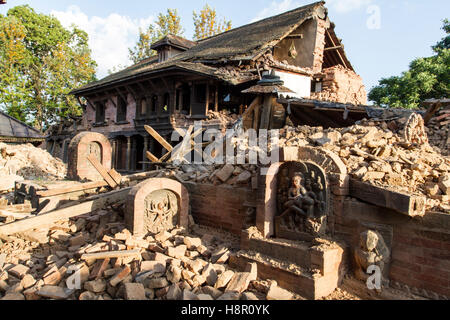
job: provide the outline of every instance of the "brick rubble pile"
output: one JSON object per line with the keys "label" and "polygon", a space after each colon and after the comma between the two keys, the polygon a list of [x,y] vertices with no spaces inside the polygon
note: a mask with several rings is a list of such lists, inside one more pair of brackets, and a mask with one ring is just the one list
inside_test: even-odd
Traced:
{"label": "brick rubble pile", "polygon": [[0,143],[0,191],[7,191],[14,188],[14,181],[43,179],[44,180],[61,180],[65,178],[67,170],[65,164],[61,161],[52,157],[45,149],[37,148],[30,144],[12,145]]}
{"label": "brick rubble pile", "polygon": [[50,230],[29,231],[6,243],[1,244],[0,253],[0,298],[4,300],[37,300],[41,299],[98,300],[124,299],[129,300],[233,300],[295,299],[295,295],[277,286],[276,281],[258,281],[256,275],[257,264],[248,264],[246,272],[231,271],[227,264],[231,254],[238,249],[235,240],[202,230],[194,225],[190,225],[196,234],[188,234],[183,228],[139,238],[133,237],[125,227],[118,211],[101,210],[86,216],[68,221],[61,221],[50,226]]}
{"label": "brick rubble pile", "polygon": [[376,123],[369,121],[363,121],[359,124],[347,128],[331,129],[324,130],[320,127],[301,126],[297,128],[285,128],[282,133],[281,145],[290,146],[318,146],[329,150],[340,156],[352,177],[369,183],[396,191],[405,192],[410,194],[423,195],[427,197],[426,210],[450,212],[450,159],[437,152],[429,144],[417,145],[407,143],[401,135],[401,130],[396,133],[390,131],[388,122]]}
{"label": "brick rubble pile", "polygon": [[[427,143],[422,145],[407,143],[404,138],[404,129],[408,118],[401,118],[396,120],[384,121],[373,121],[363,120],[357,125],[351,127],[325,130],[321,127],[300,126],[296,128],[292,127],[285,127],[281,132],[279,144],[280,148],[285,147],[299,146],[322,147],[331,151],[340,157],[346,166],[351,177],[395,191],[403,192],[413,195],[427,196],[426,210],[433,211],[450,212],[450,161],[440,149]],[[235,165],[228,164],[215,166],[199,165],[187,165],[172,168],[167,170],[183,180],[199,183],[226,184],[239,187],[250,187],[258,174],[259,167],[255,165]],[[234,146],[244,151],[248,163],[249,151],[258,149],[248,147],[247,141],[240,139],[233,139]],[[429,139],[431,143],[435,139],[433,135]]]}

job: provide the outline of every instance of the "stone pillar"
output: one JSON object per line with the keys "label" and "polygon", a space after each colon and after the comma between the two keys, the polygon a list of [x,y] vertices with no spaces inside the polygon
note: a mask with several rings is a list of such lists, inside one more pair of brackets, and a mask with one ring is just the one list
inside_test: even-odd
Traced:
{"label": "stone pillar", "polygon": [[136,149],[137,143],[136,139],[132,139],[131,154],[131,169],[132,171],[136,171],[136,165],[137,159],[136,155],[137,151]]}
{"label": "stone pillar", "polygon": [[127,171],[131,171],[131,137],[126,137],[127,139],[127,143],[126,160],[126,169]]}
{"label": "stone pillar", "polygon": [[146,154],[148,150],[149,142],[149,136],[145,136],[144,139],[144,144],[143,157],[142,161],[144,162],[142,167],[144,172],[148,170],[148,164],[145,162],[148,162]]}
{"label": "stone pillar", "polygon": [[116,169],[114,168],[116,168],[117,161],[116,163],[117,145],[117,141],[114,139],[111,140],[112,144],[112,168]]}
{"label": "stone pillar", "polygon": [[154,155],[155,153],[155,141],[152,137],[150,140],[150,143],[149,148],[150,152],[152,152]]}

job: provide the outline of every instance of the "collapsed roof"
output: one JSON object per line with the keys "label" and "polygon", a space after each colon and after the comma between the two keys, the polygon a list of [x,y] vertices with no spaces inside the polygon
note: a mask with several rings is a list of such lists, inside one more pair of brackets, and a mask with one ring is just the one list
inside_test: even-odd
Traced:
{"label": "collapsed roof", "polygon": [[[137,77],[173,70],[179,70],[214,78],[235,85],[256,79],[255,74],[242,72],[236,77],[230,77],[220,71],[216,64],[232,62],[254,61],[273,48],[281,41],[288,36],[307,20],[317,16],[323,19],[327,17],[327,10],[324,6],[325,2],[321,1],[298,8],[288,12],[233,29],[217,35],[195,42],[171,35],[164,38],[153,44],[152,48],[170,44],[186,50],[163,62],[158,62],[158,57],[154,56],[144,60],[126,69],[111,75],[99,81],[93,82],[71,92],[77,95],[127,81]],[[347,67],[352,68],[345,55],[343,48],[339,48],[339,54]],[[339,41],[334,33],[334,27],[327,30],[335,45]]]}
{"label": "collapsed roof", "polygon": [[15,140],[19,139],[26,140],[35,140],[44,139],[44,138],[39,131],[16,119],[3,112],[0,111],[0,140]]}

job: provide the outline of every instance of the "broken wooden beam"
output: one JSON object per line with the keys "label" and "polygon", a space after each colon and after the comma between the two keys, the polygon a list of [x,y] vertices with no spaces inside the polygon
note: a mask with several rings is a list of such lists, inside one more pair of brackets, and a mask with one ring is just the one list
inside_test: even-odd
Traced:
{"label": "broken wooden beam", "polygon": [[109,205],[124,203],[131,188],[126,188],[115,191],[95,196],[83,203],[57,210],[44,214],[21,220],[16,222],[0,225],[0,235],[6,236],[22,232],[33,229],[37,229],[42,226],[51,224],[58,221],[68,219],[70,218],[87,214],[98,209],[102,209]]}
{"label": "broken wooden beam", "polygon": [[349,189],[350,193],[350,196],[366,202],[380,207],[387,208],[412,217],[425,215],[425,211],[426,197],[422,196],[410,195],[403,193],[386,189],[382,187],[375,186],[355,179],[350,179]]}
{"label": "broken wooden beam", "polygon": [[29,213],[22,213],[9,211],[2,209],[0,209],[0,217],[13,218],[17,220],[22,219],[24,219],[29,217],[32,215]]}
{"label": "broken wooden beam", "polygon": [[134,250],[112,251],[105,251],[93,253],[88,253],[84,254],[81,256],[81,260],[97,260],[106,259],[117,258],[128,257],[136,255],[139,255],[141,251],[140,249],[134,249]]}
{"label": "broken wooden beam", "polygon": [[164,147],[166,150],[171,152],[173,149],[173,147],[162,137],[150,126],[146,125],[144,127],[147,132]]}
{"label": "broken wooden beam", "polygon": [[65,188],[52,189],[43,191],[38,191],[35,193],[39,196],[44,197],[50,197],[69,193],[81,191],[85,191],[93,189],[95,189],[108,186],[108,183],[104,181],[97,181],[99,182],[95,182],[85,183],[71,187]]}
{"label": "broken wooden beam", "polygon": [[90,154],[87,158],[89,161],[103,178],[108,184],[111,188],[116,188],[118,185],[114,179],[110,176],[108,172],[103,166],[97,158],[92,154]]}
{"label": "broken wooden beam", "polygon": [[159,160],[156,156],[151,153],[152,152],[147,151],[146,154],[148,159],[153,162],[159,162]]}

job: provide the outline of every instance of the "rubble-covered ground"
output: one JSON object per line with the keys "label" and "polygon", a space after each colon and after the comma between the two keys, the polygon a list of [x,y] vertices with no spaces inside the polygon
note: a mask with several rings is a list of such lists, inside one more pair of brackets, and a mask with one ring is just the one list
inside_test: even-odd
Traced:
{"label": "rubble-covered ground", "polygon": [[[191,225],[190,232],[180,229],[139,238],[133,237],[125,228],[121,211],[116,209],[102,210],[74,219],[61,221],[38,231],[29,231],[2,243],[0,249],[0,300],[36,300],[45,299],[68,300],[114,300],[118,299],[133,300],[306,300],[301,296],[280,288],[274,280],[256,280],[256,264],[248,266],[247,272],[238,272],[229,268],[228,261],[231,253],[238,251],[239,239],[229,234],[212,229]],[[348,275],[341,286],[322,300],[347,300],[382,299],[377,293],[368,293],[363,284],[359,283]],[[383,296],[394,299],[415,299],[420,298],[392,289],[386,289]],[[111,258],[91,258],[102,253]],[[79,275],[79,289],[73,289],[77,282],[75,274]],[[113,258],[118,251],[120,257]]]}
{"label": "rubble-covered ground", "polygon": [[[408,118],[403,118],[395,121],[362,121],[358,124],[350,127],[334,129],[324,129],[320,127],[301,126],[297,127],[286,127],[280,131],[279,147],[322,147],[335,153],[342,159],[351,177],[375,185],[384,187],[394,191],[404,192],[413,195],[427,196],[426,211],[450,212],[450,158],[444,155],[450,146],[432,146],[428,144],[412,144],[405,141],[402,129]],[[171,172],[183,181],[190,181],[198,183],[226,184],[237,187],[247,187],[251,185],[252,180],[258,173],[258,167],[254,165],[232,165],[228,164],[211,166],[199,165],[168,168],[165,172]],[[250,150],[258,150],[257,147],[248,148],[248,142],[244,139],[235,138],[234,142],[236,150],[245,152],[247,164]],[[429,141],[435,141],[439,131],[433,131]]]}
{"label": "rubble-covered ground", "polygon": [[61,180],[65,178],[67,170],[66,165],[61,161],[52,157],[45,149],[37,148],[30,144],[15,145],[0,143],[0,193],[13,189],[15,181],[30,180],[35,180],[39,179],[44,180]]}
{"label": "rubble-covered ground", "polygon": [[[184,229],[176,229],[143,238],[135,238],[125,228],[120,210],[103,210],[72,220],[61,221],[38,231],[30,231],[1,244],[0,253],[0,297],[5,300],[67,299],[94,300],[126,299],[131,300],[159,299],[170,300],[224,300],[303,299],[298,296],[278,287],[275,281],[257,281],[256,276],[256,264],[249,265],[248,272],[237,272],[230,269],[227,264],[231,253],[237,251],[239,246],[238,239],[228,234],[194,225],[190,234]],[[73,270],[79,270],[80,289],[71,291],[72,285],[76,283]],[[120,252],[116,259],[112,253],[110,258],[91,258],[99,253],[109,253]]]}

